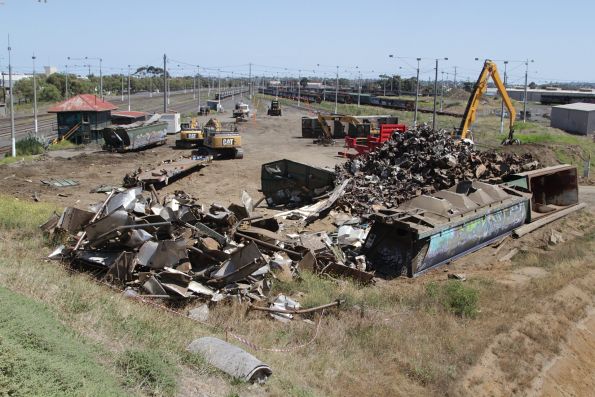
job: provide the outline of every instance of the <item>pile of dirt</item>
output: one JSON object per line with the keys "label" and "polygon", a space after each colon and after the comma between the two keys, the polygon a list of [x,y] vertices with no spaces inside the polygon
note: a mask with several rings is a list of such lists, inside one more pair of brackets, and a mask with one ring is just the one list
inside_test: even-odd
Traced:
{"label": "pile of dirt", "polygon": [[352,178],[345,194],[338,203],[348,207],[353,213],[363,214],[371,211],[371,205],[378,205],[388,208],[393,208],[405,201],[422,194],[428,194],[454,186],[461,181],[477,179],[486,180],[503,177],[509,174],[536,169],[540,164],[529,154],[501,154],[494,151],[477,151],[468,144],[454,139],[445,131],[434,131],[426,124],[415,129],[411,129],[403,133],[397,133],[379,149],[366,155],[356,157],[335,168],[339,181]]}

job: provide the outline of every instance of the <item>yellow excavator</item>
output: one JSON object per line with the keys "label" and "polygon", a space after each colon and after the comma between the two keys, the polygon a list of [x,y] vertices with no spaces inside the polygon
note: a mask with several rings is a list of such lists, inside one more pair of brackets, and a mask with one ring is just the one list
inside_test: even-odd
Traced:
{"label": "yellow excavator", "polygon": [[489,77],[491,76],[504,102],[509,114],[509,135],[502,143],[503,145],[520,144],[520,141],[514,137],[514,126],[516,115],[516,111],[507,92],[498,72],[496,64],[489,59],[485,60],[483,68],[475,85],[468,102],[459,129],[455,131],[460,135],[460,140],[467,140],[470,133],[470,128],[476,118],[477,109],[481,98],[486,91]]}

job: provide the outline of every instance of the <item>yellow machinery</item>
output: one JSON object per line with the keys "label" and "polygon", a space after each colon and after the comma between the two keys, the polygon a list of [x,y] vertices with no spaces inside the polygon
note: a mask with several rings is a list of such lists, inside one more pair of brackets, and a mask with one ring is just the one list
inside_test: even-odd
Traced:
{"label": "yellow machinery", "polygon": [[243,150],[241,146],[241,136],[237,129],[238,128],[224,128],[221,122],[215,118],[211,118],[204,126],[203,132],[204,134],[204,140],[202,145],[198,151],[198,155],[211,155],[217,159],[243,159]]}
{"label": "yellow machinery", "polygon": [[181,123],[180,139],[176,140],[175,146],[179,148],[190,148],[197,147],[202,145],[204,140],[204,135],[203,131],[199,126],[196,118],[192,118],[190,123]]}
{"label": "yellow machinery", "polygon": [[477,109],[481,98],[486,91],[489,77],[491,76],[500,94],[509,113],[509,136],[501,143],[504,145],[517,144],[521,143],[518,139],[514,138],[514,126],[516,115],[516,111],[513,105],[504,85],[501,80],[495,63],[490,60],[486,60],[467,104],[460,127],[457,131],[460,135],[461,140],[467,139],[470,132],[470,128],[476,118]]}

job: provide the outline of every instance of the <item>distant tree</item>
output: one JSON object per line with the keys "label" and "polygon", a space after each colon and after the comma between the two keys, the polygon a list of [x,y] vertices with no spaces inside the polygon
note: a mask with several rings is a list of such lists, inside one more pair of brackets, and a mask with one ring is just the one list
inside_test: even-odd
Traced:
{"label": "distant tree", "polygon": [[33,100],[33,78],[25,78],[21,79],[14,83],[14,93],[15,97],[29,101]]}
{"label": "distant tree", "polygon": [[42,87],[41,88],[39,95],[39,100],[47,102],[60,100],[62,96],[59,89],[54,85],[50,84],[47,84]]}
{"label": "distant tree", "polygon": [[307,77],[303,77],[302,79],[301,77],[300,84],[302,88],[306,88],[307,85],[309,81]]}
{"label": "distant tree", "polygon": [[535,89],[537,86],[538,85],[534,82],[532,82],[527,86],[531,89]]}
{"label": "distant tree", "polygon": [[468,92],[472,92],[473,87],[473,83],[469,82],[464,82],[463,85],[463,89]]}

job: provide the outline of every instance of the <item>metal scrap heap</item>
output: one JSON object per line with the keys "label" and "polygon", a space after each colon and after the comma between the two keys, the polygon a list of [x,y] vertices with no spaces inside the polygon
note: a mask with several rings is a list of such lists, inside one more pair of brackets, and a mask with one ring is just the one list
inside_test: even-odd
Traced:
{"label": "metal scrap heap", "polygon": [[[222,206],[215,204],[206,207],[194,198],[180,191],[160,199],[154,191],[149,197],[138,187],[118,193],[112,191],[104,202],[95,206],[91,211],[67,207],[60,217],[56,215],[42,226],[45,231],[65,241],[49,258],[69,260],[77,268],[89,269],[111,284],[130,289],[129,293],[158,298],[185,298],[200,297],[207,300],[216,301],[231,297],[249,301],[258,301],[264,298],[269,288],[269,281],[280,268],[289,279],[295,270],[293,261],[286,256],[282,247],[276,246],[275,232],[280,226],[273,219],[247,219],[251,208],[243,205]],[[258,236],[268,240],[263,242]]]}
{"label": "metal scrap heap", "polygon": [[127,295],[155,298],[197,298],[214,302],[232,298],[243,302],[256,302],[266,300],[273,279],[288,281],[299,276],[299,270],[340,274],[351,271],[368,283],[372,274],[349,269],[347,265],[354,261],[352,254],[344,255],[340,248],[363,241],[362,231],[346,230],[337,243],[326,236],[323,242],[313,242],[278,234],[281,228],[276,218],[266,218],[254,212],[252,198],[242,191],[241,204],[231,204],[228,208],[218,204],[202,205],[195,198],[181,191],[159,198],[155,189],[150,194],[137,187],[118,192],[113,189],[106,199],[89,210],[67,207],[60,216],[54,214],[41,228],[53,238],[64,242],[48,258],[68,261],[74,268],[91,272],[110,284],[127,290]]}
{"label": "metal scrap heap", "polygon": [[451,187],[464,180],[500,178],[510,174],[536,169],[539,165],[530,154],[517,155],[475,150],[470,144],[456,140],[446,131],[433,131],[428,125],[422,125],[415,129],[410,129],[403,133],[395,133],[392,139],[375,151],[349,160],[345,163],[336,167],[336,173],[339,181],[352,177],[352,182],[348,186],[345,195],[340,198],[339,203],[355,214],[361,215],[370,212],[373,205],[393,209],[405,201],[422,194],[428,194]]}

